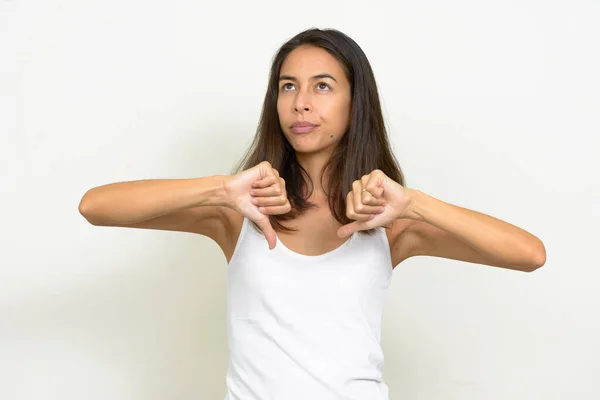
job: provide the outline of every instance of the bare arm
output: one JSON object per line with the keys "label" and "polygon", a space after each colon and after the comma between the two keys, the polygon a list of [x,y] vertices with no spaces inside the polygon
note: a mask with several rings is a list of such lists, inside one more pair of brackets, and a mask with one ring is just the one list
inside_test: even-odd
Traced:
{"label": "bare arm", "polygon": [[265,234],[270,249],[274,248],[276,243],[276,234],[270,222],[269,215],[286,214],[291,208],[285,192],[285,182],[266,160],[257,165],[234,175],[225,175],[188,179],[158,179],[111,183],[88,190],[80,201],[79,212],[93,225],[153,229],[198,233],[210,237],[220,245],[226,256],[232,252],[243,216],[252,220]]}
{"label": "bare arm", "polygon": [[[98,226],[113,226],[182,231],[201,233],[213,238],[214,222],[223,224],[222,217],[226,209],[231,212],[224,187],[226,176],[212,176],[192,179],[165,179],[143,180],[113,183],[93,188],[86,192],[79,205],[79,212],[92,224]],[[199,221],[204,223],[199,225]]]}
{"label": "bare arm", "polygon": [[546,263],[546,251],[543,242],[532,234],[512,224],[482,213],[450,204],[434,198],[420,191],[407,189],[413,199],[410,216],[411,222],[410,226],[405,232],[409,235],[400,240],[412,242],[413,256],[430,256],[446,258],[526,272],[532,272]]}

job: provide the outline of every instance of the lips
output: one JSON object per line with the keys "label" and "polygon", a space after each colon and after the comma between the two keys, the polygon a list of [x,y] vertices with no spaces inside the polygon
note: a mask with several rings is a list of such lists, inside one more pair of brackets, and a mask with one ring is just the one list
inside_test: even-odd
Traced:
{"label": "lips", "polygon": [[318,125],[314,124],[304,121],[298,121],[290,126],[291,131],[295,133],[307,133],[312,131],[318,127]]}

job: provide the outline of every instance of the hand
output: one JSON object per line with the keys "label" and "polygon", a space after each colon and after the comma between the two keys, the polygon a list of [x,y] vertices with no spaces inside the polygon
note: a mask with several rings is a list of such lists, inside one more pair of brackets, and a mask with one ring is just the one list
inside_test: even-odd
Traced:
{"label": "hand", "polygon": [[399,218],[406,218],[412,201],[409,189],[405,188],[385,175],[382,171],[376,169],[369,174],[364,176],[359,180],[354,181],[352,185],[352,191],[348,193],[346,200],[346,213],[347,217],[356,221],[339,228],[337,232],[339,239],[351,235],[356,231],[367,230],[382,226],[386,226]]}
{"label": "hand", "polygon": [[291,210],[291,206],[287,198],[287,193],[285,187],[285,181],[279,175],[278,171],[271,166],[269,162],[264,161],[254,167],[227,178],[225,185],[225,190],[230,207],[256,223],[265,235],[270,249],[274,248],[276,244],[276,234],[270,223],[269,215],[285,214]]}

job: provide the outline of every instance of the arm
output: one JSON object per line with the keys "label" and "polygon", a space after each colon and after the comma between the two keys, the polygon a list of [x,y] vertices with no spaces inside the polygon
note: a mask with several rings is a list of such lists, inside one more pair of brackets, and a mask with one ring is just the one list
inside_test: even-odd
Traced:
{"label": "arm", "polygon": [[411,241],[412,256],[422,255],[447,258],[527,272],[531,272],[545,264],[546,254],[544,245],[540,239],[521,228],[485,214],[446,203],[417,190],[407,189],[411,202],[403,217],[411,219],[410,228],[396,239]]}
{"label": "arm", "polygon": [[79,206],[79,211],[92,225],[103,226],[137,227],[142,228],[186,231],[197,230],[193,224],[199,220],[207,220],[205,225],[209,225],[208,221],[218,218],[221,212],[227,205],[223,176],[214,176],[192,179],[155,179],[113,183],[93,188],[87,191],[81,200]]}

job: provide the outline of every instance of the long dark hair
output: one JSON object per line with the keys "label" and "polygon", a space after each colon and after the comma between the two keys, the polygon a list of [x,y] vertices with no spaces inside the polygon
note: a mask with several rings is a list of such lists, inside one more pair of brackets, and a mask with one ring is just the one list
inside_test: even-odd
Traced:
{"label": "long dark hair", "polygon": [[[292,220],[308,209],[317,205],[307,200],[314,187],[310,177],[297,161],[294,149],[286,139],[281,129],[277,110],[278,84],[281,66],[290,52],[302,45],[309,45],[319,47],[327,51],[340,62],[350,84],[352,105],[348,130],[340,141],[336,150],[323,169],[329,171],[328,194],[328,204],[334,218],[342,224],[353,222],[346,215],[346,195],[352,188],[352,182],[378,168],[391,179],[404,186],[405,182],[403,173],[391,150],[383,117],[376,83],[372,69],[366,55],[355,41],[340,31],[333,29],[324,30],[312,28],[298,34],[281,46],[273,60],[259,124],[253,142],[232,172],[234,174],[253,167],[263,161],[268,161],[279,173],[286,183],[286,190],[292,210],[286,214],[269,216],[272,225],[276,231],[295,231],[282,225],[280,221]],[[359,231],[371,235],[375,230]]]}

